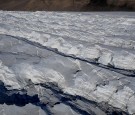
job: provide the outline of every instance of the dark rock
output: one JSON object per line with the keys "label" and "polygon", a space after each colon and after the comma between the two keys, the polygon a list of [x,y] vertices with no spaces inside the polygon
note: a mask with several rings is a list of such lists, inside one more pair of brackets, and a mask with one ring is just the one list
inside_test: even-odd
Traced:
{"label": "dark rock", "polygon": [[77,11],[96,10],[114,10],[135,10],[135,1],[133,0],[22,0],[1,0],[0,3],[0,9],[3,10],[25,10],[29,11],[44,10],[60,10]]}

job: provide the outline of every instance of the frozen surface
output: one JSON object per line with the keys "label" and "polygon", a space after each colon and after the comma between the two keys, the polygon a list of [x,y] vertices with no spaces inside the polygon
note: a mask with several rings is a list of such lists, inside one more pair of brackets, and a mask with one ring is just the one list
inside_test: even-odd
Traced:
{"label": "frozen surface", "polygon": [[135,18],[134,13],[122,13],[124,14],[116,13],[118,14],[112,13],[70,13],[62,12],[64,13],[50,12],[36,12],[32,13],[20,12],[2,12],[1,10],[0,17],[0,33],[14,36],[19,37],[23,37],[31,41],[37,42],[45,46],[52,48],[56,48],[58,51],[68,55],[74,55],[74,56],[89,60],[94,60],[96,59],[98,63],[105,65],[110,65],[117,68],[131,70],[135,70],[135,51],[134,53],[135,46],[135,42],[134,38],[135,34]]}
{"label": "frozen surface", "polygon": [[[92,114],[101,115],[108,114],[97,105],[97,109],[90,104],[88,109],[87,107],[87,103],[81,100],[69,100],[72,102],[68,106],[63,101],[59,101],[56,95],[58,93],[51,92],[54,96],[53,96],[45,90],[42,84],[51,83],[56,83],[63,93],[58,92],[59,96],[68,94],[73,96],[77,95],[100,104],[106,103],[112,107],[116,108],[131,114],[135,114],[135,49],[135,13],[89,13],[78,13],[40,12],[4,12],[0,11],[0,79],[4,85],[5,88],[14,94],[14,90],[20,90],[25,89],[28,96],[38,95],[40,102],[47,104],[49,103],[50,112],[59,115],[63,115],[64,110],[68,115],[72,115],[85,114],[83,115]],[[77,113],[70,105],[74,105],[77,110]],[[5,110],[8,106],[4,106]],[[83,109],[83,113],[79,111]],[[61,110],[58,108],[64,108]]]}
{"label": "frozen surface", "polygon": [[23,107],[20,107],[13,105],[12,106],[4,104],[5,105],[0,105],[0,115],[48,115],[41,109],[39,108],[41,107],[37,107],[31,104],[29,104]]}

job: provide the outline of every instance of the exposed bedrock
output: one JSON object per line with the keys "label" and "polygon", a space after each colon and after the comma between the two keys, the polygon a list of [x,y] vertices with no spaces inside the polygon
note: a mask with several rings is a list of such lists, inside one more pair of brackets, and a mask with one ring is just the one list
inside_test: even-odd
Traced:
{"label": "exposed bedrock", "polygon": [[135,1],[133,0],[107,0],[107,4],[110,5],[120,7],[126,7],[135,9]]}
{"label": "exposed bedrock", "polygon": [[42,10],[67,10],[71,11],[90,10],[124,10],[135,10],[135,1],[133,0],[22,0],[1,0],[0,3],[0,9],[3,10],[25,10],[29,11]]}
{"label": "exposed bedrock", "polygon": [[11,0],[13,1],[5,0],[1,0],[0,3],[1,3],[0,5],[0,9],[7,10],[72,10],[70,11],[75,10],[81,10],[83,6],[87,5],[89,2],[89,0],[22,0],[24,1],[20,0]]}

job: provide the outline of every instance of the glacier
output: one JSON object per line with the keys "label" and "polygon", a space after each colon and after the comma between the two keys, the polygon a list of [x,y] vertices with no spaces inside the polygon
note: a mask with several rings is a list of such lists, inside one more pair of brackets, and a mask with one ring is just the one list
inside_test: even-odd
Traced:
{"label": "glacier", "polygon": [[[28,112],[34,115],[44,115],[48,114],[61,115],[65,114],[70,115],[107,115],[120,114],[124,115],[129,114],[135,114],[135,38],[135,12],[93,12],[46,12],[44,11],[30,12],[0,11],[0,98],[0,114],[5,115],[10,115],[11,110],[15,115],[19,111],[19,115],[23,115]],[[19,110],[16,112],[13,109]],[[30,112],[29,111],[34,109],[34,111]],[[25,108],[31,108],[28,110]]]}

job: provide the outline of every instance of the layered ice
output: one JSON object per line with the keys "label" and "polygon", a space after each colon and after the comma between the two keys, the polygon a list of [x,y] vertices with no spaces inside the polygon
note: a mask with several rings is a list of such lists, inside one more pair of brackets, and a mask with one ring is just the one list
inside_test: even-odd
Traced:
{"label": "layered ice", "polygon": [[[63,114],[63,111],[67,111],[71,115],[81,114],[82,111],[86,114],[86,113],[90,114],[94,112],[98,115],[102,112],[102,114],[106,114],[104,110],[97,106],[96,110],[92,105],[88,109],[86,105],[82,100],[71,99],[70,104],[66,105],[57,99],[56,93],[52,92],[47,94],[48,91],[42,86],[47,83],[56,83],[63,93],[58,92],[58,96],[73,95],[66,97],[79,96],[97,103],[100,104],[106,103],[112,107],[116,108],[131,114],[135,114],[135,75],[134,71],[135,67],[135,43],[134,39],[135,21],[133,13],[128,14],[124,13],[120,15],[112,13],[68,13],[64,12],[60,13],[56,12],[5,12],[1,11],[0,14],[0,79],[4,84],[5,88],[10,91],[15,90],[21,91],[23,89],[27,90],[27,95],[31,96],[37,94],[40,101],[46,104],[51,102],[49,107],[53,105],[53,110],[51,107],[51,112]],[[63,110],[59,110],[62,106]],[[73,111],[76,107],[77,111]],[[51,97],[51,94],[56,95]],[[49,97],[50,102],[47,101]],[[69,108],[72,108],[70,112]],[[80,110],[81,108],[81,112],[77,112]],[[73,110],[73,105],[75,105]]]}

